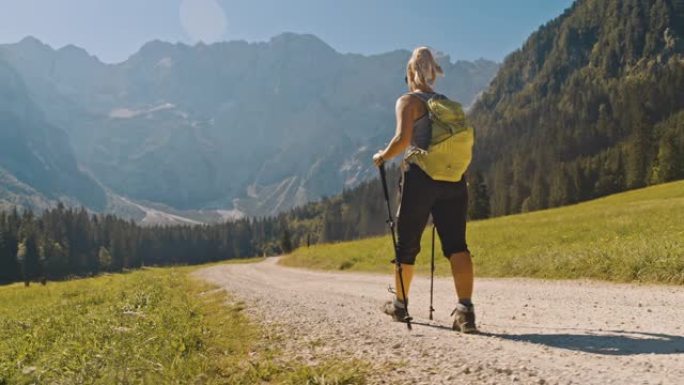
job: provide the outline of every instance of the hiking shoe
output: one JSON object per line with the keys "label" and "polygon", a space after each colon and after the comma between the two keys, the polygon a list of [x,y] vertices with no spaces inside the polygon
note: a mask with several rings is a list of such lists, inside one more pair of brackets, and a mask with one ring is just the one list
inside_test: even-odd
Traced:
{"label": "hiking shoe", "polygon": [[465,333],[476,333],[477,329],[475,321],[475,316],[474,309],[473,305],[467,306],[459,303],[454,310],[451,315],[455,317],[452,329],[458,331]]}
{"label": "hiking shoe", "polygon": [[395,300],[389,300],[384,304],[382,308],[384,313],[392,316],[393,320],[397,322],[406,322],[407,314],[406,310],[402,303]]}

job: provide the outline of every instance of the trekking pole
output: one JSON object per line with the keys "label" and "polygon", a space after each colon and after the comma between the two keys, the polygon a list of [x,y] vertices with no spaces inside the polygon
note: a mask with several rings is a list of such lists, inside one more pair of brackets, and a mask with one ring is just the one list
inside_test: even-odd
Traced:
{"label": "trekking pole", "polygon": [[431,270],[430,293],[429,319],[433,321],[433,313],[435,310],[433,307],[433,293],[434,283],[435,261],[435,226],[433,221],[432,234],[432,241]]}
{"label": "trekking pole", "polygon": [[386,203],[388,212],[388,218],[387,222],[389,226],[392,238],[395,255],[394,262],[399,276],[400,288],[406,313],[405,321],[409,330],[412,330],[411,319],[409,315],[406,295],[403,277],[402,267],[399,259],[396,235],[395,234],[395,224],[393,218],[390,204],[387,184],[385,167],[383,162],[379,167],[380,174]]}

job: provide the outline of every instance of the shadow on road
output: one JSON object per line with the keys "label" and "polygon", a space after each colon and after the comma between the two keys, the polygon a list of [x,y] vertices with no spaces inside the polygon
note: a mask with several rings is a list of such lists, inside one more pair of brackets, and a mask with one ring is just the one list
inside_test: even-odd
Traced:
{"label": "shadow on road", "polygon": [[671,335],[640,332],[616,331],[608,331],[594,332],[588,331],[588,334],[510,334],[480,333],[484,335],[514,341],[528,342],[552,347],[598,354],[609,355],[665,354],[684,354],[684,337]]}
{"label": "shadow on road", "polygon": [[[625,355],[654,354],[661,355],[684,354],[684,336],[642,332],[620,331],[609,330],[605,331],[600,331],[576,329],[571,329],[577,333],[566,333],[544,334],[537,333],[517,334],[505,334],[480,331],[476,335],[498,338],[511,341],[533,343],[551,347],[604,355]],[[419,320],[414,320],[412,324],[452,332],[451,328],[431,321]],[[584,334],[579,334],[580,330]]]}

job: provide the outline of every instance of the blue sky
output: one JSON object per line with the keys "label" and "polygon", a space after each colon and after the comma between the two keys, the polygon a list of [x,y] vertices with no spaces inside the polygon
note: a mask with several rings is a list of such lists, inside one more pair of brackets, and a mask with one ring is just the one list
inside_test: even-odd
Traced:
{"label": "blue sky", "polygon": [[527,36],[541,25],[559,15],[572,4],[571,0],[264,0],[0,0],[0,43],[16,42],[27,35],[32,35],[56,48],[69,44],[81,46],[105,62],[120,62],[139,49],[145,42],[155,39],[176,42],[194,43],[200,39],[208,41],[244,39],[250,41],[263,41],[282,32],[313,33],[341,52],[372,54],[400,48],[410,49],[418,45],[428,45],[451,56],[452,60],[484,58],[500,60],[523,43]]}

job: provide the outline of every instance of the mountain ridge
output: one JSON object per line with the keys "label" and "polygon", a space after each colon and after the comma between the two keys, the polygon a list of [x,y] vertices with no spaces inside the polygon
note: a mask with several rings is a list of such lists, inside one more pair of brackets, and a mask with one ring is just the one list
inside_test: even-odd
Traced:
{"label": "mountain ridge", "polygon": [[[149,42],[123,63],[105,64],[77,48],[55,50],[31,38],[0,48],[26,80],[32,95],[45,111],[49,120],[68,132],[80,164],[116,194],[135,201],[157,202],[181,210],[238,209],[248,215],[270,215],[306,202],[338,193],[375,174],[370,160],[372,149],[381,147],[392,134],[394,99],[404,91],[403,74],[409,51],[396,51],[370,56],[339,53],[314,35],[283,33],[266,42],[250,43],[242,41],[189,45],[156,41]],[[496,63],[484,61],[472,62],[442,62],[448,75],[443,80],[444,91],[467,104],[482,90],[497,69]],[[39,56],[41,65],[33,63]]]}
{"label": "mountain ridge", "polygon": [[63,199],[78,203],[94,209],[104,209],[104,193],[97,184],[79,169],[65,132],[46,122],[42,111],[33,103],[21,78],[3,59],[0,54],[0,181],[0,200],[33,208],[45,208],[55,199]]}

